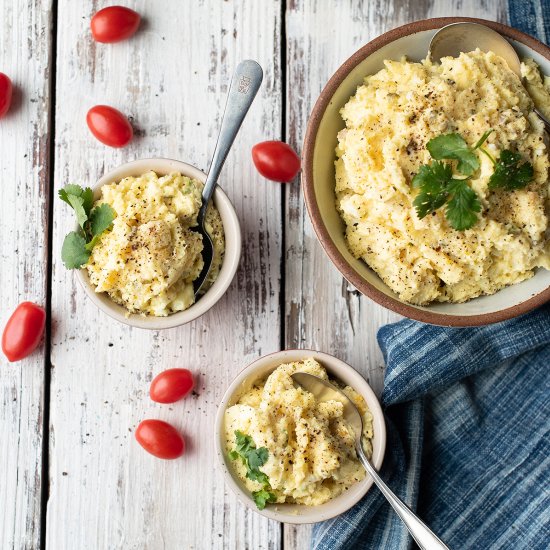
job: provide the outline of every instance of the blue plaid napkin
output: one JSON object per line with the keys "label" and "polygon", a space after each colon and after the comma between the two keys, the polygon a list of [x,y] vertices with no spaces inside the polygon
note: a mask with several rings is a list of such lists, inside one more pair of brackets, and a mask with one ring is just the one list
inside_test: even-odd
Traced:
{"label": "blue plaid napkin", "polygon": [[[550,544],[550,304],[535,312],[507,322],[472,329],[449,329],[405,321],[384,327],[377,333],[387,366],[382,401],[386,411],[388,437],[386,454],[381,474],[391,488],[454,550],[482,549],[547,550]],[[312,548],[317,550],[378,549],[396,550],[412,548],[413,542],[404,526],[377,489],[373,488],[360,503],[343,515],[313,527]],[[546,42],[550,37],[550,0],[508,0],[509,24]]]}
{"label": "blue plaid napkin", "polygon": [[[381,328],[377,336],[387,364],[382,402],[385,407],[388,432],[387,450],[381,474],[391,488],[453,549],[549,549],[550,542],[550,303],[532,313],[506,322],[479,328],[455,329],[431,326],[407,320]],[[316,549],[406,549],[412,547],[412,541],[405,527],[377,489],[373,488],[359,504],[341,516],[315,526],[311,545]]]}

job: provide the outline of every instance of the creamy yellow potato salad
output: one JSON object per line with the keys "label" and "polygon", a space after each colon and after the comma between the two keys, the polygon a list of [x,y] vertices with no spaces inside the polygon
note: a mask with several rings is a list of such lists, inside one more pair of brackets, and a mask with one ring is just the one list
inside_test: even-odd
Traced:
{"label": "creamy yellow potato salad", "polygon": [[341,111],[346,127],[338,133],[336,169],[336,205],[346,225],[346,240],[353,255],[364,260],[402,300],[421,305],[433,302],[462,302],[483,294],[492,294],[504,287],[531,278],[537,268],[550,269],[549,190],[549,160],[547,139],[542,122],[534,112],[534,99],[540,110],[550,111],[549,80],[542,78],[535,63],[529,59],[522,65],[530,93],[501,57],[476,50],[435,64],[431,62],[385,61],[385,68],[365,80]]}
{"label": "creamy yellow potato salad", "polygon": [[[202,249],[202,237],[191,229],[197,222],[197,217],[201,204],[202,182],[174,173],[160,177],[155,172],[151,171],[137,177],[131,177],[103,186],[97,204],[108,203],[116,213],[111,230],[103,233],[94,247],[86,267],[92,284],[96,287],[96,292],[106,292],[115,302],[124,306],[129,312],[157,316],[166,316],[174,312],[185,310],[194,303],[193,280],[198,277],[203,266]],[[225,245],[223,227],[219,213],[212,204],[206,214],[206,228],[212,238],[214,246],[214,261],[204,288],[208,288],[216,278],[221,266]]]}
{"label": "creamy yellow potato salad", "polygon": [[[328,380],[326,369],[312,357],[305,360],[281,365],[265,380],[242,395],[237,403],[225,411],[225,445],[237,474],[252,494],[259,508],[270,502],[315,505],[321,504],[337,496],[366,475],[356,455],[353,430],[343,419],[343,405],[336,401],[318,402],[312,393],[294,386],[291,376],[294,372],[306,372]],[[364,418],[363,442],[368,458],[372,456],[373,423],[371,414],[363,397],[350,387],[342,389],[355,404]]]}

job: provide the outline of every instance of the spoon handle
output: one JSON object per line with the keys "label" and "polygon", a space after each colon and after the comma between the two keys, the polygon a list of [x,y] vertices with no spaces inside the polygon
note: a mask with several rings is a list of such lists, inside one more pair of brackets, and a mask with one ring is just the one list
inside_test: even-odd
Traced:
{"label": "spoon handle", "polygon": [[365,455],[359,443],[357,447],[359,458],[368,473],[373,479],[375,483],[404,523],[412,536],[422,550],[450,550],[418,517],[411,509],[396,496],[380,477]]}
{"label": "spoon handle", "polygon": [[232,78],[219,134],[206,181],[202,195],[202,206],[199,215],[199,220],[204,216],[207,206],[216,186],[222,168],[235,138],[262,82],[263,76],[263,70],[257,62],[252,60],[243,60],[236,68]]}

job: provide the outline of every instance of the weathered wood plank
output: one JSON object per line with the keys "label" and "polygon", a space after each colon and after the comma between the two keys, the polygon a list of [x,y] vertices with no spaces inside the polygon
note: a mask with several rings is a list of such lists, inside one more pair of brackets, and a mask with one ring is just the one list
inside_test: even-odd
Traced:
{"label": "weathered wood plank", "polygon": [[[51,50],[51,2],[30,1],[20,5],[8,0],[0,0],[0,13],[2,17],[0,39],[0,70],[10,76],[14,85],[13,107],[0,122],[0,173],[2,198],[0,206],[0,301],[2,308],[0,323],[2,328],[18,303],[29,300],[46,306],[47,266],[48,245],[47,240],[49,181],[49,101]],[[41,532],[42,446],[44,408],[45,358],[44,344],[31,357],[10,365],[4,355],[0,355],[0,547],[7,549],[39,548]]]}
{"label": "weathered wood plank", "polygon": [[[62,239],[74,224],[65,206],[56,202],[54,222],[53,310],[56,321],[52,346],[50,469],[50,497],[47,520],[47,546],[58,550],[78,548],[170,549],[181,548],[279,548],[281,526],[245,509],[226,488],[215,460],[213,427],[216,409],[224,391],[236,373],[257,356],[279,349],[279,303],[281,238],[280,186],[263,183],[251,164],[250,149],[255,142],[281,135],[280,2],[203,1],[191,4],[176,2],[129,2],[147,20],[137,35],[128,41],[110,46],[91,43],[87,25],[97,3],[59,2],[55,178],[56,189],[70,181],[91,184],[106,170],[130,159],[163,156],[184,160],[206,169],[212,152],[232,70],[242,58],[255,57],[265,69],[265,81],[230,155],[220,182],[235,204],[241,220],[245,244],[241,268],[228,293],[214,309],[195,323],[165,332],[148,332],[122,327],[95,309],[59,260]],[[92,139],[85,125],[86,109],[99,102],[115,106],[132,116],[139,135],[127,149],[113,151]],[[164,462],[147,455],[132,438],[137,422],[147,417],[167,419],[187,435],[188,453],[180,460]],[[172,406],[155,405],[148,398],[149,381],[159,371],[176,366],[191,368],[198,378],[196,395]]]}
{"label": "weathered wood plank", "polygon": [[[376,340],[376,333],[379,327],[400,318],[360,294],[344,280],[325,254],[317,241],[308,217],[299,185],[293,185],[287,194],[286,206],[287,230],[285,242],[286,260],[286,347],[308,347],[332,353],[360,370],[378,393],[382,390],[384,365]],[[425,0],[414,2],[399,0],[379,2],[308,0],[290,0],[287,6],[286,20],[287,50],[287,134],[291,143],[300,150],[305,133],[308,116],[321,90],[338,66],[362,45],[388,30],[414,20],[452,15],[472,16],[504,20],[506,2],[497,0],[483,3],[468,1],[429,2]],[[285,525],[284,549],[302,549],[308,547],[311,528],[306,526],[297,528]]]}

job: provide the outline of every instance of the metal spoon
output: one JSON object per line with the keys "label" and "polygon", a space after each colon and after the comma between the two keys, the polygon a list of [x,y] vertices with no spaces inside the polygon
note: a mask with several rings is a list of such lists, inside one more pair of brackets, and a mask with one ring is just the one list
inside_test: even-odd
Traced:
{"label": "metal spoon", "polygon": [[341,402],[344,406],[344,417],[346,421],[353,429],[355,436],[356,451],[360,461],[375,483],[404,523],[412,536],[422,550],[449,550],[447,546],[419,519],[413,511],[394,494],[380,477],[365,455],[362,445],[363,422],[359,411],[349,398],[338,388],[332,384],[314,375],[299,372],[292,374],[293,380],[302,388],[312,393],[318,401],[324,401],[334,400]]}
{"label": "metal spoon", "polygon": [[[515,48],[500,33],[482,24],[469,22],[459,22],[442,27],[432,38],[428,49],[430,58],[434,61],[438,61],[443,57],[457,57],[463,52],[470,52],[478,48],[485,53],[491,51],[503,58],[507,63],[510,69],[523,81],[521,73],[521,63]],[[535,107],[534,111],[544,123],[546,131],[550,133],[550,121]]]}
{"label": "metal spoon", "polygon": [[202,204],[197,219],[198,226],[192,229],[202,235],[203,245],[202,255],[204,263],[202,271],[194,281],[194,293],[196,299],[212,266],[214,252],[212,240],[205,228],[205,218],[209,202],[216,187],[219,175],[230,149],[248,111],[257,93],[263,78],[263,70],[257,62],[252,60],[245,60],[238,65],[233,75],[218,138],[207,177],[202,194]]}

